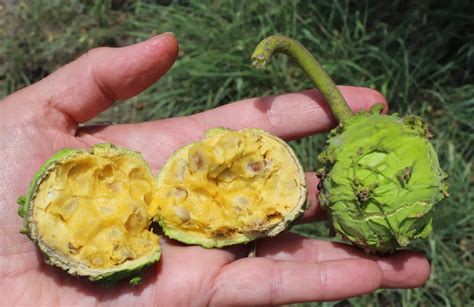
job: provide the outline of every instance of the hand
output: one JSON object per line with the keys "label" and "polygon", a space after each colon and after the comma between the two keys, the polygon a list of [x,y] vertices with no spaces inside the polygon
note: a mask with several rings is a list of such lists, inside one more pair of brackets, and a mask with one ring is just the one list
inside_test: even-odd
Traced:
{"label": "hand", "polygon": [[[182,305],[279,304],[307,301],[336,300],[371,292],[379,288],[410,288],[422,285],[429,276],[429,264],[423,256],[415,252],[406,251],[384,258],[368,256],[351,246],[309,239],[293,234],[285,233],[275,238],[259,240],[256,258],[245,258],[246,247],[239,246],[223,249],[206,249],[196,246],[184,246],[163,237],[162,244],[162,258],[159,263],[146,271],[143,284],[137,287],[122,283],[106,290],[90,282],[76,279],[55,268],[46,265],[33,243],[20,233],[21,218],[17,214],[16,198],[27,191],[29,182],[39,166],[58,150],[66,147],[87,148],[96,143],[111,142],[118,146],[140,151],[156,173],[167,158],[178,148],[201,137],[203,132],[211,127],[222,126],[237,129],[248,127],[260,127],[287,140],[305,136],[327,130],[335,125],[329,110],[321,96],[314,91],[248,99],[191,116],[137,124],[114,125],[97,128],[81,128],[77,124],[88,121],[112,105],[115,100],[127,99],[139,93],[159,79],[172,65],[177,55],[178,46],[173,34],[164,34],[138,44],[122,48],[101,48],[92,50],[39,82],[15,93],[0,102],[0,251],[0,292],[4,294],[1,304],[68,305],[86,305],[105,302],[123,305],[142,304]],[[339,87],[353,110],[366,109],[376,102],[386,102],[379,92],[365,88]],[[304,216],[303,221],[315,220],[324,216],[315,197],[317,180],[314,174],[307,174],[311,207]]]}

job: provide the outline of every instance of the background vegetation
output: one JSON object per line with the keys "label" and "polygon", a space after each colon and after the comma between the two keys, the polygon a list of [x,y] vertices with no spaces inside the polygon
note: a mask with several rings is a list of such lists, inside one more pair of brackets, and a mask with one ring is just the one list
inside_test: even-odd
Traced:
{"label": "background vegetation", "polygon": [[[432,276],[423,288],[412,290],[380,290],[373,294],[340,302],[320,304],[327,306],[431,306],[435,305],[458,306],[474,305],[474,197],[472,163],[474,144],[473,124],[474,120],[474,6],[471,1],[334,1],[330,0],[308,1],[234,1],[230,0],[182,1],[129,1],[125,0],[71,1],[48,0],[22,1],[4,1],[0,8],[0,98],[42,78],[87,50],[96,46],[118,46],[130,44],[164,31],[175,32],[181,44],[179,60],[162,80],[140,96],[118,104],[93,121],[97,123],[138,122],[194,113],[246,97],[307,89],[312,87],[299,69],[281,57],[265,72],[255,71],[247,58],[257,42],[268,34],[281,33],[297,38],[322,60],[324,66],[339,84],[369,86],[384,92],[393,112],[418,114],[425,118],[431,126],[436,137],[434,141],[443,167],[450,175],[450,198],[437,208],[433,235],[428,241],[416,243],[415,247],[428,255],[432,264]],[[291,143],[307,170],[315,170],[315,154],[321,151],[325,136],[314,136]],[[296,231],[313,237],[328,236],[323,224],[298,226]]]}

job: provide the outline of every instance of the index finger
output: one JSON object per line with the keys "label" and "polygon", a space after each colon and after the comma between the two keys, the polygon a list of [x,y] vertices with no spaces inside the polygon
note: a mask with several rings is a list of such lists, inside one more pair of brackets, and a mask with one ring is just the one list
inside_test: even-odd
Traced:
{"label": "index finger", "polygon": [[[326,101],[317,90],[308,90],[303,92],[261,97],[251,98],[227,104],[223,106],[193,115],[135,124],[127,124],[96,127],[82,127],[77,134],[87,142],[92,143],[106,140],[122,146],[141,151],[147,156],[147,153],[153,154],[152,159],[158,167],[176,150],[182,146],[202,138],[204,131],[216,127],[223,127],[238,130],[244,128],[261,128],[286,140],[290,140],[328,130],[336,126],[335,120]],[[387,107],[387,102],[383,95],[379,92],[369,88],[348,86],[339,86],[340,91],[353,111],[367,110],[376,103],[381,102]],[[157,160],[156,153],[160,153]]]}
{"label": "index finger", "polygon": [[[236,130],[244,128],[261,128],[284,139],[289,140],[328,130],[336,126],[336,122],[328,105],[324,98],[317,90],[307,90],[303,92],[253,98],[240,101],[197,114],[191,116],[208,129],[214,127],[225,127]],[[376,103],[383,103],[387,111],[387,102],[385,98],[380,92],[366,87],[338,86],[339,89],[353,112],[357,112],[363,109],[368,110]]]}

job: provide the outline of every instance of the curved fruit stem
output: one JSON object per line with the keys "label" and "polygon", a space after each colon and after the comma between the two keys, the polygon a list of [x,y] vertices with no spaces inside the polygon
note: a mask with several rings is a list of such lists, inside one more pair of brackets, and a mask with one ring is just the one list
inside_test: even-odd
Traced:
{"label": "curved fruit stem", "polygon": [[344,98],[332,80],[317,61],[308,50],[303,47],[300,43],[288,37],[281,35],[272,35],[262,40],[255,49],[252,55],[252,65],[259,69],[264,69],[270,61],[271,56],[275,53],[283,53],[295,60],[328,102],[336,119],[340,122],[351,117],[353,114]]}

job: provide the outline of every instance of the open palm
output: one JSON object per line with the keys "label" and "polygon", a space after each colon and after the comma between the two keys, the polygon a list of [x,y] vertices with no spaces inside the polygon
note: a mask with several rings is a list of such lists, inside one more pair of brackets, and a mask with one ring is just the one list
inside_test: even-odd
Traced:
{"label": "open palm", "polygon": [[[118,146],[140,151],[156,173],[167,158],[181,146],[200,138],[205,130],[219,126],[235,129],[247,127],[259,127],[288,140],[330,129],[335,124],[324,101],[315,91],[249,99],[191,116],[144,123],[97,127],[78,127],[78,123],[88,121],[107,108],[116,100],[129,98],[139,93],[156,81],[170,68],[176,58],[178,47],[173,35],[165,34],[129,47],[94,49],[41,81],[0,101],[0,239],[0,292],[4,294],[1,304],[62,305],[90,305],[100,303],[172,305],[236,305],[281,304],[294,302],[341,299],[370,292],[382,287],[416,287],[422,285],[430,275],[428,261],[418,253],[405,251],[386,258],[369,257],[352,247],[341,244],[312,240],[288,233],[269,239],[259,240],[257,257],[246,259],[246,247],[239,246],[223,249],[206,249],[196,246],[185,246],[163,238],[161,261],[144,273],[144,282],[138,287],[131,286],[124,282],[108,289],[102,288],[90,282],[76,279],[55,268],[47,266],[32,242],[19,233],[21,219],[17,214],[16,197],[26,192],[30,180],[35,172],[54,152],[66,147],[87,148],[96,143],[111,142]],[[354,111],[385,100],[378,92],[366,88],[340,87]],[[307,174],[311,207],[301,221],[305,222],[325,217],[315,198],[317,180],[314,174]]]}

